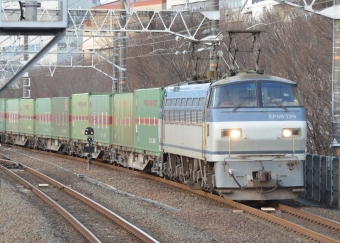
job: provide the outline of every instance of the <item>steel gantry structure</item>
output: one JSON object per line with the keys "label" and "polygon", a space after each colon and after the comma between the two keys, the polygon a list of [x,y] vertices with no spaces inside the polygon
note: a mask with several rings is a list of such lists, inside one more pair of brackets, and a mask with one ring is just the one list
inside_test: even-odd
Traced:
{"label": "steel gantry structure", "polygon": [[[133,8],[133,4],[129,5],[122,1],[125,5],[125,9],[67,9],[67,0],[59,0],[57,9],[49,9],[41,7],[37,1],[26,1],[26,5],[18,7],[4,7],[1,9],[0,22],[0,35],[7,35],[48,36],[52,36],[50,41],[41,49],[36,51],[22,50],[27,55],[37,54],[26,62],[18,62],[14,65],[12,61],[4,59],[9,50],[0,53],[0,70],[11,70],[15,75],[4,86],[0,88],[0,93],[8,87],[15,83],[46,54],[53,55],[63,55],[69,58],[67,64],[61,63],[39,64],[39,66],[44,66],[49,68],[50,74],[52,77],[57,67],[91,67],[95,69],[113,80],[118,79],[115,75],[98,69],[95,64],[100,59],[108,63],[120,71],[126,71],[126,67],[118,64],[101,55],[96,50],[96,39],[101,38],[117,38],[117,32],[124,33],[129,32],[142,33],[140,32],[153,33],[167,33],[186,38],[190,41],[199,41],[197,38],[198,32],[203,26],[208,27],[211,21],[216,25],[216,21],[220,19],[219,9],[215,7],[210,10],[189,11],[185,10],[137,10]],[[87,44],[91,57],[91,64],[87,65],[80,65],[73,61],[72,55],[83,55],[83,46]],[[200,19],[199,25],[194,28],[189,28],[188,17],[194,15]],[[34,20],[30,21],[23,19],[29,12],[30,8],[34,9]],[[57,42],[62,47],[52,53],[49,52]],[[185,27],[182,32],[176,32],[174,28],[180,24]],[[12,56],[18,55],[19,47]],[[57,24],[62,20],[63,26]],[[113,44],[108,48],[114,48]]]}

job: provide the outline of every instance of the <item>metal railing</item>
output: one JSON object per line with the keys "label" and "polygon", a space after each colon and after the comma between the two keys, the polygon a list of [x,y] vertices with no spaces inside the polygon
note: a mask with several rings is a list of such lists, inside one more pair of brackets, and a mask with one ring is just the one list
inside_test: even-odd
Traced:
{"label": "metal railing", "polygon": [[333,207],[340,208],[339,201],[339,157],[307,154],[306,158],[305,169],[305,192],[301,195],[307,199],[318,202],[324,205]]}

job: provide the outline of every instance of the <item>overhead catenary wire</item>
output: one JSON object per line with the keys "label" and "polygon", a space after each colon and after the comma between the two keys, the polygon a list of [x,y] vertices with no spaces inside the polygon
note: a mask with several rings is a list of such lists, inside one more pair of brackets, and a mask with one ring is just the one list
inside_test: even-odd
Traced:
{"label": "overhead catenary wire", "polygon": [[[135,39],[133,44],[129,45],[129,47],[140,47],[152,44],[154,45],[165,44],[173,41],[175,40],[163,40],[155,41],[152,43],[150,42],[150,38],[148,37],[144,38],[138,39],[137,40]],[[164,35],[152,35],[152,39],[155,40],[159,39],[160,38],[165,38],[174,34],[166,34]],[[147,57],[151,55],[149,54],[146,54],[144,55],[131,56],[126,59],[131,59],[136,58]],[[112,49],[109,42],[103,47],[106,48],[111,48],[113,51],[117,49]],[[229,15],[230,16],[241,12],[243,10],[238,10]],[[163,53],[164,56],[165,55],[173,55],[173,53]],[[183,31],[179,31],[178,33],[183,33],[187,30],[181,30]],[[197,28],[197,26],[193,27],[191,27],[190,30]],[[203,25],[205,26],[209,23],[207,23]],[[52,53],[50,54],[55,54],[56,52]],[[111,43],[115,41],[113,40],[112,40]],[[269,5],[273,5],[271,4],[266,4]],[[162,55],[163,54],[158,54],[158,55]],[[226,22],[227,22],[226,18],[225,21]],[[84,60],[86,59],[82,59],[82,61]],[[99,62],[103,62],[105,61],[101,61]],[[268,25],[271,24],[270,22]],[[80,46],[79,44],[78,47]],[[73,50],[75,49],[74,47]]]}

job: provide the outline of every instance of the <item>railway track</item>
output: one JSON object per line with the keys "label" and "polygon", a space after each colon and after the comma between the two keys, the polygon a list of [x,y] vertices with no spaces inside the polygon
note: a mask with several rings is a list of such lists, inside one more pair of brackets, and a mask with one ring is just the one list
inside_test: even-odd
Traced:
{"label": "railway track", "polygon": [[315,215],[307,213],[285,205],[276,203],[272,203],[272,207],[281,212],[280,217],[288,221],[294,220],[299,224],[297,225],[303,226],[311,231],[311,235],[314,232],[327,236],[335,240],[336,241],[328,241],[331,242],[340,242],[340,223],[332,220],[328,219]]}
{"label": "railway track", "polygon": [[[20,169],[15,169],[12,171],[0,165],[0,169],[19,182],[38,196],[55,209],[79,232],[90,242],[137,242],[159,242],[152,237],[127,221],[99,204],[55,180],[28,167],[20,164]],[[14,164],[6,162],[2,157],[1,161],[6,164]],[[33,185],[39,185],[39,188]]]}
{"label": "railway track", "polygon": [[[204,191],[192,190],[185,185],[158,177],[125,168],[114,166],[113,165],[97,161],[93,161],[91,164],[122,171],[155,181],[167,184],[177,188],[183,190],[202,196],[226,205],[229,207],[234,208],[266,222],[285,229],[308,238],[306,239],[322,242],[340,242],[340,223],[304,212],[281,204],[272,204],[271,206],[275,208],[277,213],[268,213],[254,207],[249,206],[232,201],[228,201],[221,197]],[[69,159],[71,157],[61,154],[55,154],[56,156]],[[85,162],[85,159],[73,157],[73,159]],[[45,154],[51,155],[51,153],[39,151]]]}

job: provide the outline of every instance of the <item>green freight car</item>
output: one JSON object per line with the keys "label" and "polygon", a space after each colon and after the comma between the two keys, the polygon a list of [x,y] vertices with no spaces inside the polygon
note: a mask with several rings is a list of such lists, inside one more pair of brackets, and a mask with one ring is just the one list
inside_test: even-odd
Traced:
{"label": "green freight car", "polygon": [[51,141],[52,128],[51,117],[51,98],[37,98],[35,103],[36,115],[36,142],[35,147],[43,150],[50,149]]}
{"label": "green freight car", "polygon": [[89,103],[90,93],[84,93],[82,94],[73,94],[72,97],[72,137],[73,141],[80,142],[86,142],[87,137],[84,133],[85,128],[89,126]]}
{"label": "green freight car", "polygon": [[[16,137],[14,144],[25,146],[28,141],[28,147],[34,147],[35,143],[35,99],[19,99],[18,101],[19,105],[18,124],[19,128],[19,132]],[[17,103],[13,101],[13,113],[16,108]],[[17,116],[13,114],[12,116]],[[11,103],[10,99],[9,102]]]}
{"label": "green freight car", "polygon": [[112,100],[113,94],[104,94],[102,95],[90,95],[90,107],[89,122],[89,126],[94,129],[94,142],[98,145],[102,146],[107,146],[112,144]]}
{"label": "green freight car", "polygon": [[69,120],[70,106],[69,98],[60,97],[62,98],[40,98],[36,99],[36,147],[43,150],[48,150],[57,151],[61,148],[63,144],[68,143],[70,136],[70,124]]}
{"label": "green freight car", "polygon": [[116,162],[124,166],[130,166],[133,160],[132,155],[134,144],[133,132],[134,128],[133,129],[134,124],[133,119],[133,110],[132,106],[133,102],[133,93],[122,93],[118,94],[115,94],[113,98],[113,115],[114,119],[113,124],[113,146],[117,153],[117,160]]}
{"label": "green freight car", "polygon": [[114,95],[114,112],[113,110],[114,116],[113,143],[115,147],[120,148],[126,150],[133,150],[134,145],[133,134],[133,111],[132,107],[133,101],[133,93],[122,93]]}
{"label": "green freight car", "polygon": [[[143,170],[146,165],[150,162],[156,163],[159,159],[162,153],[159,148],[159,128],[158,119],[160,104],[161,104],[164,92],[162,88],[156,88],[152,89],[145,89],[135,90],[134,95],[134,145],[135,151],[138,155],[137,164],[138,168]],[[157,166],[154,164],[153,169]]]}
{"label": "green freight car", "polygon": [[95,147],[95,151],[100,152],[98,151],[103,151],[103,159],[108,161],[110,156],[108,147],[112,144],[113,141],[112,136],[113,132],[112,127],[112,121],[113,103],[112,105],[113,96],[112,94],[108,94],[98,94],[90,95],[89,106],[89,126],[94,129],[94,137],[93,143]]}
{"label": "green freight car", "polygon": [[83,157],[86,154],[83,154],[83,144],[87,143],[87,137],[84,132],[87,127],[89,127],[89,105],[90,93],[84,93],[80,94],[73,94],[72,97],[72,141],[71,148],[70,148],[73,154]]}
{"label": "green freight car", "polygon": [[58,150],[62,147],[64,153],[70,154],[70,148],[69,143],[71,136],[71,98],[67,97],[56,97],[51,99],[51,112],[52,116],[51,123],[52,128],[51,131],[51,145],[53,150]]}
{"label": "green freight car", "polygon": [[[85,129],[91,126],[90,119],[90,103],[91,101],[95,102],[96,108],[99,108],[98,112],[104,112],[111,113],[111,104],[108,103],[104,104],[100,104],[100,101],[110,102],[110,99],[112,102],[112,98],[108,97],[105,98],[106,95],[112,95],[107,93],[85,93],[81,94],[72,94],[72,131],[71,136],[73,141],[71,144],[71,149],[72,153],[80,157],[84,157],[88,154],[84,151],[83,147],[87,142],[87,137],[85,134]],[[101,147],[95,146],[94,148],[94,152],[92,155],[93,158],[97,158],[101,151]],[[108,144],[109,138],[109,133],[106,138],[102,137],[102,138],[98,137],[98,142],[102,144]],[[104,132],[105,128],[98,130],[99,134]],[[102,118],[96,115],[94,119],[101,119]],[[97,139],[96,132],[95,130],[94,138]],[[96,99],[95,96],[101,96],[101,98]],[[96,127],[98,128],[97,120],[96,121]],[[101,124],[105,120],[100,120]],[[106,130],[109,131],[109,129]]]}

